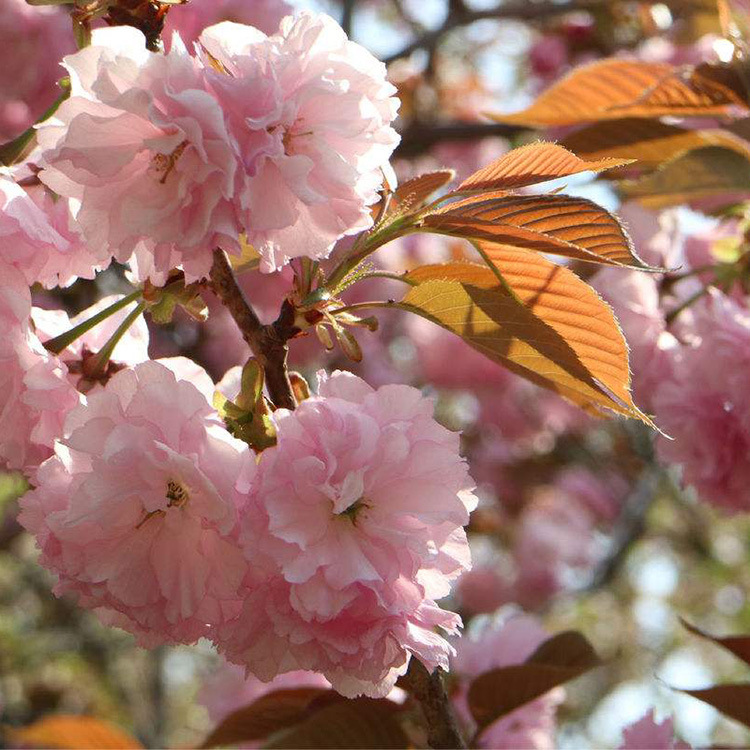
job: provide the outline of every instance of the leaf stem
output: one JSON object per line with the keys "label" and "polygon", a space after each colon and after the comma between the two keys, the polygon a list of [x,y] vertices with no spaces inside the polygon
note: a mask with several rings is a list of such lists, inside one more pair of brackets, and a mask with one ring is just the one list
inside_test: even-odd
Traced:
{"label": "leaf stem", "polygon": [[93,379],[105,372],[106,368],[114,349],[136,319],[142,314],[146,307],[146,302],[140,302],[128,315],[119,326],[102,348],[94,357],[92,370],[86,375]]}
{"label": "leaf stem", "polygon": [[132,302],[138,300],[142,294],[141,290],[137,290],[117,301],[87,320],[82,322],[66,332],[44,342],[44,345],[47,350],[55,354],[59,354],[75,340],[118,311]]}
{"label": "leaf stem", "polygon": [[665,317],[666,324],[669,325],[684,311],[691,306],[701,298],[708,292],[709,287],[707,286],[699,290],[688,298],[677,307],[670,311]]}

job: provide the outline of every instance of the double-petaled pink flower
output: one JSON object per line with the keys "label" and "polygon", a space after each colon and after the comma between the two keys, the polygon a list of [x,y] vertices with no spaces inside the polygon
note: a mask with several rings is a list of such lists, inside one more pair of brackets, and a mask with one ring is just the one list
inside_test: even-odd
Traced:
{"label": "double-petaled pink flower", "polygon": [[193,642],[239,614],[240,603],[239,587],[248,566],[236,541],[236,527],[246,482],[251,479],[256,467],[246,445],[229,436],[203,393],[190,382],[174,376],[169,362],[150,361],[116,374],[105,387],[89,394],[88,404],[69,413],[63,440],[56,442],[55,455],[41,466],[35,478],[36,489],[24,496],[19,521],[36,536],[42,563],[59,577],[55,592],[75,595],[80,605],[97,611],[105,621],[133,632],[144,645],[166,642]]}
{"label": "double-petaled pink flower", "polygon": [[223,631],[217,643],[227,656],[266,681],[287,670],[306,669],[321,672],[344,695],[386,696],[413,654],[430,668],[447,665],[451,647],[435,629],[454,634],[460,622],[457,615],[440,609],[435,600],[448,595],[452,580],[469,567],[469,552],[463,528],[476,501],[465,462],[458,455],[458,436],[442,427],[432,418],[432,404],[413,388],[397,385],[375,389],[348,373],[337,373],[321,383],[319,395],[303,402],[293,413],[281,409],[274,414],[279,444],[262,452],[253,501],[243,515],[241,539],[250,567],[247,579],[248,596],[238,621]]}

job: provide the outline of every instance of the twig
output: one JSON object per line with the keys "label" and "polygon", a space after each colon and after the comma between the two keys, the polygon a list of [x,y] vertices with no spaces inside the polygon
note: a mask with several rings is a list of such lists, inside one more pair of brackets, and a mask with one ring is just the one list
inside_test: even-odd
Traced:
{"label": "twig", "polygon": [[[388,64],[408,56],[419,49],[431,50],[439,43],[445,34],[457,28],[469,25],[477,21],[489,19],[501,20],[506,19],[530,21],[580,11],[595,11],[613,7],[617,3],[606,0],[572,0],[566,4],[547,0],[539,1],[515,1],[505,3],[494,8],[469,11],[462,13],[450,14],[439,28],[428,31],[408,44],[399,51],[385,58],[384,62]],[[670,8],[679,10],[701,7],[701,0],[665,0],[664,4]]]}
{"label": "twig", "polygon": [[466,747],[455,720],[442,678],[442,670],[437,668],[433,673],[429,673],[419,660],[413,657],[408,670],[401,682],[420,704],[426,720],[429,746],[434,749],[461,749]]}
{"label": "twig", "polygon": [[341,25],[342,28],[348,37],[351,37],[353,17],[356,0],[343,0],[342,18]]}
{"label": "twig", "polygon": [[439,123],[430,123],[414,121],[402,133],[401,140],[395,152],[396,158],[410,158],[420,155],[437,143],[447,141],[459,141],[476,140],[487,137],[499,136],[509,138],[530,129],[525,127],[498,123],[467,122]]}
{"label": "twig", "polygon": [[294,309],[287,300],[283,303],[279,317],[273,324],[263,325],[246,299],[238,285],[229,262],[221,249],[216,249],[210,275],[212,288],[229,312],[254,355],[264,370],[266,386],[269,397],[275,406],[281,408],[294,409],[296,404],[287,370],[288,340],[298,332],[294,324]]}
{"label": "twig", "polygon": [[633,544],[641,537],[646,527],[646,516],[656,497],[658,487],[663,475],[663,470],[655,464],[645,467],[633,491],[625,502],[613,534],[608,553],[594,571],[589,581],[584,585],[583,590],[590,591],[602,588],[612,580]]}

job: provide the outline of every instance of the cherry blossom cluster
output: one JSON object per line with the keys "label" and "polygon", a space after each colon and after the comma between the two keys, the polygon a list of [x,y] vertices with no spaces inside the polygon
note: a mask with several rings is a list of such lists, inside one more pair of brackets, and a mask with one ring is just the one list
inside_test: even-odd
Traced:
{"label": "cherry blossom cluster", "polygon": [[58,576],[57,594],[73,594],[80,605],[94,610],[104,621],[134,633],[141,644],[191,643],[201,637],[211,638],[222,652],[263,680],[298,669],[320,671],[341,694],[382,696],[389,692],[413,654],[429,667],[447,666],[452,647],[435,629],[454,635],[461,623],[457,615],[441,609],[435,601],[449,594],[451,582],[471,564],[463,526],[476,502],[465,462],[458,455],[458,437],[433,420],[431,403],[410,386],[388,386],[375,390],[354,375],[340,372],[321,380],[319,394],[303,402],[296,411],[277,410],[273,416],[279,442],[256,458],[247,445],[231,436],[208,400],[214,387],[206,374],[186,359],[149,360],[118,372],[68,412],[52,457],[41,464],[33,479],[35,489],[23,497],[20,522],[37,537],[42,563]]}
{"label": "cherry blossom cluster", "polygon": [[[131,26],[97,29],[92,44],[64,58],[71,94],[37,129],[37,147],[24,162],[0,173],[0,365],[0,469],[23,471],[33,488],[21,499],[20,523],[36,537],[41,563],[58,577],[54,591],[95,612],[105,623],[126,629],[144,646],[211,639],[229,659],[264,681],[298,670],[315,670],[344,695],[386,696],[413,656],[430,668],[448,666],[461,618],[437,605],[471,561],[464,526],[477,501],[457,437],[433,419],[433,403],[409,385],[374,388],[350,373],[321,374],[318,392],[291,411],[278,409],[269,416],[276,442],[259,454],[229,431],[214,404],[214,383],[204,370],[186,357],[149,359],[149,333],[142,316],[146,293],[104,298],[72,319],[63,311],[32,306],[31,285],[52,289],[94,276],[115,261],[129,264],[130,280],[162,285],[176,269],[187,284],[207,278],[217,246],[235,255],[249,244],[260,254],[262,270],[274,272],[296,257],[325,258],[339,238],[367,229],[397,136],[391,126],[398,105],[382,64],[355,43],[327,16],[304,13],[284,18],[275,34],[228,21],[204,30],[192,53],[175,34],[165,55],[147,50],[143,35]],[[231,399],[239,376],[231,370],[218,387]]]}
{"label": "cherry blossom cluster", "polygon": [[399,106],[382,64],[354,42],[327,16],[304,13],[284,19],[277,34],[269,36],[252,27],[227,22],[205,29],[193,55],[176,35],[167,55],[148,51],[142,33],[128,26],[95,30],[91,45],[63,59],[72,86],[69,98],[38,129],[39,152],[34,156],[42,183],[70,203],[86,249],[70,249],[72,269],[81,276],[112,261],[131,262],[138,278],[163,283],[171,269],[180,266],[190,282],[207,275],[215,246],[239,254],[241,235],[261,254],[263,271],[273,271],[297,256],[326,257],[340,237],[361,231],[373,223],[367,206],[377,201],[384,170],[399,138],[390,125]]}

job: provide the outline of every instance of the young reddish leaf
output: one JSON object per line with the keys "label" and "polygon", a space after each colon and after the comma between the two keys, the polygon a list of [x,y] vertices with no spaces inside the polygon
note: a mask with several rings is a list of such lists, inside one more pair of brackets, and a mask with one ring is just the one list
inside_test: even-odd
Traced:
{"label": "young reddish leaf", "polygon": [[691,624],[684,619],[680,618],[681,624],[690,632],[696,635],[711,641],[729,651],[750,666],[750,635],[718,637],[712,635]]}
{"label": "young reddish leaf", "polygon": [[404,748],[411,746],[402,728],[398,718],[401,709],[399,705],[389,700],[377,700],[366,698],[359,698],[352,700],[343,700],[322,708],[305,721],[265,744],[266,748]]}
{"label": "young reddish leaf", "polygon": [[631,118],[627,119],[599,122],[583,128],[569,135],[562,140],[563,145],[581,155],[593,159],[600,159],[616,155],[627,157],[636,161],[635,166],[651,168],[666,161],[683,152],[708,145],[720,145],[736,139],[732,134],[718,129],[700,130],[691,130],[657,120]]}
{"label": "young reddish leaf", "polygon": [[50,715],[26,727],[18,728],[5,727],[4,732],[11,745],[37,748],[54,748],[60,750],[132,750],[144,747],[137,740],[111,723],[91,717],[74,715]]}
{"label": "young reddish leaf", "polygon": [[705,689],[693,690],[679,690],[712,706],[726,716],[750,727],[750,684],[724,684]]}
{"label": "young reddish leaf", "polygon": [[685,74],[683,68],[665,63],[654,63],[631,60],[607,59],[577,68],[541,94],[529,108],[513,114],[492,114],[491,118],[502,122],[537,127],[571,125],[588,122],[633,117],[688,116],[712,116],[730,114],[734,109],[749,110],[741,79],[737,72],[728,66],[703,64]]}
{"label": "young reddish leaf", "polygon": [[647,268],[637,255],[630,239],[617,218],[595,203],[586,199],[561,195],[548,195],[510,196],[485,200],[480,194],[471,202],[464,201],[455,209],[449,204],[439,212],[428,214],[422,219],[422,225],[435,232],[472,239],[483,240],[522,249],[539,251],[591,262]]}
{"label": "young reddish leaf", "polygon": [[571,400],[593,414],[604,408],[651,423],[635,406],[629,391],[630,377],[626,344],[612,311],[594,290],[570,271],[532,253],[479,243],[478,247],[502,277],[502,283],[493,271],[479,264],[457,263],[418,267],[404,276],[413,285],[399,304],[401,308],[422,316],[464,338],[472,347],[516,373]]}
{"label": "young reddish leaf", "polygon": [[621,184],[621,191],[628,198],[634,198],[647,207],[658,208],[675,205],[712,197],[726,197],[726,201],[733,203],[750,194],[750,147],[744,155],[737,150],[716,146],[708,146],[683,153],[662,165],[659,169],[635,181]]}
{"label": "young reddish leaf", "polygon": [[411,209],[419,206],[436,191],[453,180],[455,176],[455,171],[450,169],[444,169],[423,174],[408,180],[398,186],[392,197],[392,203],[393,207],[405,206]]}
{"label": "young reddish leaf", "polygon": [[487,166],[472,174],[457,187],[456,193],[479,190],[517,188],[589,171],[598,172],[627,164],[630,160],[624,159],[609,158],[586,162],[560,145],[546,142],[537,142],[512,150]]}
{"label": "young reddish leaf", "polygon": [[261,740],[274,733],[285,729],[307,718],[315,702],[330,696],[338,696],[334,691],[321,688],[294,688],[273,691],[262,696],[254,702],[231,713],[221,721],[202,744],[200,748],[208,748]]}
{"label": "young reddish leaf", "polygon": [[522,664],[494,669],[479,676],[470,685],[468,693],[468,705],[480,731],[498,719],[516,709],[540,697],[554,688],[580,676],[602,664],[591,645],[584,636],[577,632],[568,631],[552,637],[544,643]]}

